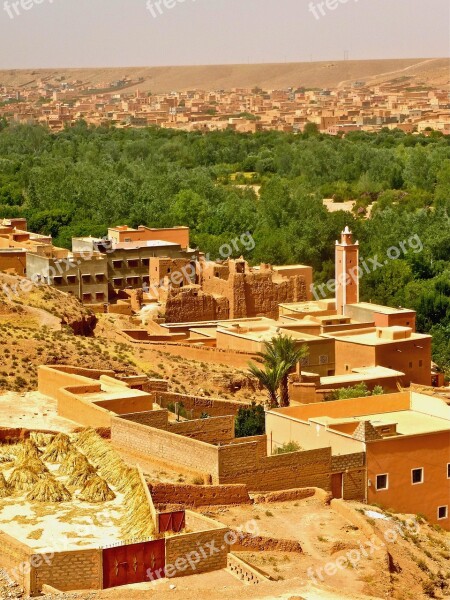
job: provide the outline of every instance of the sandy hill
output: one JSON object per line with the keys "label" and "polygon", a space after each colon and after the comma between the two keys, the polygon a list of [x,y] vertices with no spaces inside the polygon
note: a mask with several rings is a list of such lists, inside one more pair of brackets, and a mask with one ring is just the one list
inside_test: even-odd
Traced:
{"label": "sandy hill", "polygon": [[450,77],[450,58],[428,59],[402,59],[351,61],[338,61],[295,63],[191,66],[70,69],[65,68],[26,70],[0,70],[0,85],[34,88],[39,80],[53,81],[62,77],[69,81],[79,80],[85,84],[100,85],[128,77],[133,83],[128,89],[139,89],[155,93],[196,89],[223,89],[228,90],[235,87],[249,87],[258,86],[264,89],[273,89],[302,86],[311,87],[336,87],[359,80],[378,82],[389,81],[401,77],[410,76],[412,84],[424,84],[434,86],[448,86]]}

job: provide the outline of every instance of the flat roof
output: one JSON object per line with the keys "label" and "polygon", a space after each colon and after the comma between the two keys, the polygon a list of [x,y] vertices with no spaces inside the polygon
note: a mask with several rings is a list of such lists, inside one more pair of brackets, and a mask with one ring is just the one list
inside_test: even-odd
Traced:
{"label": "flat roof", "polygon": [[139,241],[123,242],[113,243],[113,249],[130,249],[134,248],[138,249],[148,247],[180,247],[180,244],[175,243],[161,240],[145,240],[143,241]]}
{"label": "flat roof", "polygon": [[348,306],[353,306],[373,311],[378,313],[387,315],[391,314],[408,313],[414,313],[414,310],[400,307],[396,308],[375,304],[364,302],[352,304]]}
{"label": "flat roof", "polygon": [[362,421],[370,421],[374,427],[396,424],[398,435],[414,435],[445,431],[450,431],[450,421],[439,417],[428,415],[411,410],[403,410],[403,411],[380,413],[376,413],[362,416],[344,418],[322,417],[315,417],[311,420],[329,427],[340,424],[347,423],[358,423]]}
{"label": "flat roof", "polygon": [[399,371],[379,366],[374,367],[369,367],[354,369],[351,371],[353,372],[346,375],[340,375],[321,377],[320,381],[322,385],[341,383],[350,383],[370,380],[374,378],[383,378],[400,377],[404,375],[404,373]]}
{"label": "flat roof", "polygon": [[[323,337],[331,337],[335,339],[357,344],[369,346],[375,346],[396,343],[402,343],[410,341],[414,341],[430,339],[431,335],[422,334],[411,332],[410,336],[406,338],[395,339],[383,338],[379,338],[377,335],[377,329],[375,328],[372,330],[364,330],[362,331],[357,329],[338,332],[335,332],[331,334],[323,334]],[[398,330],[403,328],[394,327],[385,329],[394,329]]]}
{"label": "flat roof", "polygon": [[287,308],[291,310],[297,311],[310,312],[322,312],[326,310],[336,310],[333,308],[327,308],[320,303],[333,303],[336,301],[333,299],[324,299],[319,301],[294,302],[290,303],[280,303],[279,306],[283,308]]}
{"label": "flat roof", "polygon": [[[275,337],[281,333],[282,329],[283,328],[271,326],[266,328],[256,329],[249,329],[251,330],[241,332],[224,327],[218,327],[218,333],[222,333],[233,336],[260,342],[270,341]],[[296,341],[303,341],[307,342],[316,341],[323,341],[322,337],[300,332],[289,330],[283,330],[283,333],[288,333]]]}

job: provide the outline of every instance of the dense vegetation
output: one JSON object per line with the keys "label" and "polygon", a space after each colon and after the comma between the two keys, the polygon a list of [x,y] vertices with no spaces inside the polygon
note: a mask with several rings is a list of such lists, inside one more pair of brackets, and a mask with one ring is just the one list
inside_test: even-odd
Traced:
{"label": "dense vegetation", "polygon": [[[429,137],[385,131],[378,134],[351,133],[344,139],[318,135],[313,126],[302,136],[270,131],[254,135],[229,132],[202,134],[160,129],[137,129],[89,128],[82,122],[56,136],[39,127],[0,125],[0,217],[25,215],[32,230],[53,234],[57,244],[69,247],[71,236],[89,234],[103,236],[108,226],[120,223],[155,226],[190,225],[193,243],[218,258],[221,245],[250,230],[256,243],[254,250],[238,249],[252,262],[305,263],[314,267],[318,284],[333,277],[334,241],[345,224],[352,227],[361,245],[361,255],[367,259],[376,257],[384,265],[389,248],[395,247],[400,256],[361,278],[363,299],[417,309],[419,330],[434,332],[436,361],[450,370],[450,138],[432,132]],[[321,204],[324,197],[358,200],[353,215],[327,212]],[[251,187],[237,187],[244,183],[262,185],[259,197]],[[377,200],[370,219],[364,218],[368,205]]]}

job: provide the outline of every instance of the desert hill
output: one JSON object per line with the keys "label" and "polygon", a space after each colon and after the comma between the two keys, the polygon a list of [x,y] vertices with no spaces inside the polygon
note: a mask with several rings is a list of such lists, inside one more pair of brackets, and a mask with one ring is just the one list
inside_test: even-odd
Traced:
{"label": "desert hill", "polygon": [[426,59],[409,59],[329,61],[324,62],[223,65],[149,67],[74,69],[57,68],[52,69],[0,70],[0,85],[20,87],[28,89],[36,87],[39,79],[51,81],[64,78],[68,81],[80,80],[84,84],[95,86],[127,78],[134,82],[127,90],[139,89],[156,93],[194,89],[216,90],[258,86],[264,89],[272,89],[303,86],[308,87],[336,87],[360,80],[378,83],[394,80],[401,77],[409,77],[412,85],[421,84],[440,87],[448,86],[450,77],[450,58]]}

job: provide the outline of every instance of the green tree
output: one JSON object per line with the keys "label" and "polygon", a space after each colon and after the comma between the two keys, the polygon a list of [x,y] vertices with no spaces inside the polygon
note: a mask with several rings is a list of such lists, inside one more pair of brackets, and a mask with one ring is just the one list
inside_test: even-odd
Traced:
{"label": "green tree", "polygon": [[249,368],[250,373],[259,381],[260,385],[266,389],[268,396],[268,404],[269,408],[280,407],[278,392],[281,381],[285,373],[286,367],[284,364],[280,364],[272,368],[266,365],[265,367],[261,369],[254,364],[250,363]]}
{"label": "green tree", "polygon": [[254,402],[249,408],[240,408],[236,417],[235,424],[235,438],[248,437],[262,435],[265,433],[265,412],[263,406]]}

